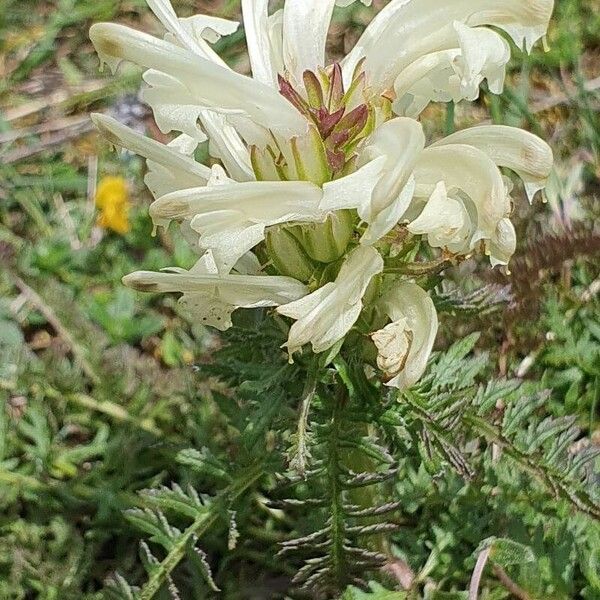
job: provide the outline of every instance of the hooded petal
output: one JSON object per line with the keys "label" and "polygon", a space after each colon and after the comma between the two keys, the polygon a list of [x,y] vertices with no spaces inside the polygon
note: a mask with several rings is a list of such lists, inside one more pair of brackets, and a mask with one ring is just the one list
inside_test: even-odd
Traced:
{"label": "hooded petal", "polygon": [[323,191],[315,185],[305,182],[247,182],[184,190],[162,197],[151,205],[150,213],[157,227],[167,225],[170,220],[191,220],[191,227],[200,234],[200,246],[213,251],[220,270],[231,269],[238,259],[264,239],[266,226],[289,222],[322,222],[328,216],[319,207]]}
{"label": "hooded petal", "polygon": [[466,144],[479,149],[487,155],[499,166],[508,168],[516,172],[524,181],[530,201],[537,192],[545,187],[553,166],[553,154],[551,148],[541,139],[533,134],[518,128],[499,125],[473,127],[460,131],[437,142],[432,146],[440,146],[450,144]]}
{"label": "hooded petal", "polygon": [[436,187],[434,192],[427,202],[421,214],[406,227],[414,235],[427,235],[429,244],[433,247],[444,248],[456,253],[468,251],[472,232],[471,220],[461,200],[448,197],[446,186],[442,180]]}
{"label": "hooded petal", "polygon": [[208,252],[190,271],[177,270],[176,272],[135,272],[123,278],[124,284],[140,291],[149,292],[182,292],[181,304],[201,323],[223,330],[231,328],[231,313],[238,308],[251,308],[277,306],[299,299],[308,293],[308,289],[300,281],[287,277],[252,276],[240,275],[217,275],[216,266]]}
{"label": "hooded petal", "polygon": [[425,138],[421,124],[412,119],[400,117],[389,121],[377,128],[369,140],[360,157],[361,162],[369,162],[384,156],[386,161],[383,168],[383,174],[375,187],[368,207],[359,207],[359,214],[363,220],[370,224],[361,243],[371,244],[378,240],[395,226],[409,207],[414,190],[413,170],[419,155],[425,146]]}
{"label": "hooded petal", "polygon": [[372,278],[383,271],[383,259],[373,247],[358,247],[349,254],[342,266],[336,281],[328,284],[298,301],[279,307],[278,313],[297,320],[290,330],[287,346],[290,356],[305,345],[311,342],[314,353],[319,353],[329,349],[346,335],[356,322],[362,310],[362,299]]}
{"label": "hooded petal", "polygon": [[447,102],[453,100],[456,104],[462,100],[475,100],[479,95],[479,88],[483,80],[487,78],[490,89],[495,93],[501,93],[504,82],[506,66],[510,58],[510,48],[507,42],[496,32],[483,27],[471,28],[458,21],[454,23],[459,47],[447,50],[443,50],[422,56],[401,71],[394,83],[396,98],[393,107],[396,113],[416,118],[431,101]]}
{"label": "hooded petal", "polygon": [[451,144],[443,146],[436,146],[425,149],[421,155],[415,168],[415,176],[418,187],[429,188],[428,196],[434,191],[439,182],[443,181],[448,191],[460,190],[468,197],[476,212],[476,230],[472,243],[480,239],[488,239],[493,236],[499,221],[510,213],[510,201],[506,192],[502,176],[497,167],[488,156],[476,148],[461,144]]}
{"label": "hooded petal", "polygon": [[424,373],[438,330],[438,318],[433,302],[423,289],[411,282],[404,282],[397,285],[381,299],[381,308],[393,322],[383,329],[373,334],[372,338],[378,349],[378,366],[391,378],[385,385],[403,390],[415,384]]}
{"label": "hooded petal", "polygon": [[[102,61],[114,69],[124,60],[131,61],[147,68],[159,71],[178,81],[186,92],[185,104],[191,99],[195,105],[226,113],[235,113],[243,115],[266,129],[280,130],[290,135],[304,133],[307,121],[295,110],[293,106],[274,90],[245,76],[240,75],[175,45],[119,25],[104,23],[92,26],[90,36]],[[144,95],[151,100],[151,89]],[[169,96],[161,98],[163,102],[167,102]]]}
{"label": "hooded petal", "polygon": [[393,0],[382,9],[367,28],[353,50],[344,62],[345,79],[349,80],[361,58],[366,58],[365,69],[369,75],[371,84],[376,86],[380,93],[392,88],[395,78],[409,65],[424,55],[457,47],[457,33],[453,25],[456,20],[472,27],[483,25],[496,26],[508,32],[520,47],[524,42],[528,50],[546,32],[554,5],[553,0],[502,0],[492,3],[488,0],[447,0],[443,2],[436,0]]}

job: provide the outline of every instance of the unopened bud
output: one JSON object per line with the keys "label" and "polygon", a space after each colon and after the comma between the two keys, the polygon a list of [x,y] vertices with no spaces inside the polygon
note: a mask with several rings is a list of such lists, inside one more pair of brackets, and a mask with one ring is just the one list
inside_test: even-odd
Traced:
{"label": "unopened bud", "polygon": [[352,211],[346,210],[336,212],[329,217],[325,223],[317,224],[303,225],[301,229],[301,235],[302,245],[310,257],[315,260],[324,263],[329,263],[337,260],[344,255],[352,236],[354,228],[354,219]]}
{"label": "unopened bud", "polygon": [[292,277],[300,281],[307,282],[311,277],[315,269],[315,266],[310,259],[295,236],[288,229],[281,227],[271,227],[266,234],[266,245],[268,254],[273,264],[282,275]]}

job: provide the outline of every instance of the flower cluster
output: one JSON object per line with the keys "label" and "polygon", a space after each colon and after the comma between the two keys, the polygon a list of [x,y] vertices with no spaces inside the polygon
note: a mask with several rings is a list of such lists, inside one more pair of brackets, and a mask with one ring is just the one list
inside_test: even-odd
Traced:
{"label": "flower cluster", "polygon": [[[415,383],[423,372],[437,332],[437,316],[431,297],[397,267],[410,256],[403,244],[417,240],[438,250],[447,260],[485,251],[493,265],[507,265],[517,243],[511,220],[511,185],[498,168],[505,167],[522,177],[530,199],[544,186],[552,167],[552,151],[542,140],[522,130],[503,126],[477,126],[428,144],[418,117],[430,102],[474,100],[484,79],[492,92],[501,92],[511,48],[498,29],[528,50],[546,33],[554,0],[392,0],[376,16],[348,56],[341,63],[326,64],[325,51],[327,33],[335,6],[347,6],[355,0],[285,0],[284,8],[270,15],[268,0],[242,0],[243,19],[253,78],[232,71],[210,45],[237,30],[239,23],[203,15],[180,20],[168,0],[146,0],[166,30],[163,40],[116,24],[94,24],[90,35],[102,61],[114,69],[124,60],[145,67],[143,99],[151,107],[161,132],[179,134],[168,146],[144,137],[103,115],[93,115],[94,122],[112,143],[132,150],[148,160],[147,184],[156,199],[149,211],[156,227],[175,221],[201,255],[190,271],[136,272],[124,278],[125,284],[142,291],[184,293],[181,300],[200,321],[223,330],[231,326],[231,314],[236,308],[275,307],[278,313],[293,320],[287,345],[290,356],[310,344],[317,354],[341,345],[351,330],[359,331],[390,386],[404,388]],[[193,160],[196,147],[206,140],[215,165],[209,168]]]}

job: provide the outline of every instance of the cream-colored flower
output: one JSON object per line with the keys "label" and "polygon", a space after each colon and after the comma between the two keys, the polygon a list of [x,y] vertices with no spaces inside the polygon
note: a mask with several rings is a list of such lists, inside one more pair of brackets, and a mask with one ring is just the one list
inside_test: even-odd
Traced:
{"label": "cream-colored flower", "polygon": [[[279,306],[279,313],[294,319],[287,345],[291,354],[309,342],[320,353],[344,338],[363,309],[363,296],[373,277],[384,270],[384,259],[394,261],[389,249],[400,238],[393,231],[402,227],[442,251],[462,256],[483,249],[494,265],[506,265],[517,246],[508,187],[498,167],[510,168],[522,177],[530,198],[545,185],[553,161],[549,147],[533,135],[507,127],[487,126],[461,131],[426,147],[423,126],[415,119],[431,101],[475,100],[485,79],[491,92],[501,92],[510,51],[498,28],[529,49],[546,32],[554,0],[499,0],[492,7],[488,0],[391,0],[372,21],[352,51],[341,63],[327,64],[326,38],[334,10],[356,0],[285,0],[280,10],[270,13],[268,0],[241,0],[252,78],[233,71],[210,45],[239,29],[239,23],[203,14],[180,20],[168,0],[146,0],[165,30],[160,39],[113,23],[93,25],[90,34],[102,62],[114,70],[125,60],[144,67],[142,98],[151,108],[162,133],[177,135],[167,146],[151,140],[105,116],[94,115],[95,124],[113,143],[136,152],[147,160],[146,182],[156,200],[149,209],[157,227],[177,220],[182,234],[203,257],[190,272],[137,273],[126,279],[128,284],[152,290],[179,291],[205,322],[223,328],[231,324],[230,314],[236,307]],[[393,323],[375,335],[382,368],[400,382],[414,382],[431,348],[423,324],[433,308],[399,276],[395,288],[405,290],[405,302],[391,294],[385,296],[406,310],[390,313]],[[206,142],[213,166],[209,169],[193,159],[198,145]],[[318,287],[341,264],[337,279]]]}
{"label": "cream-colored flower", "polygon": [[[171,269],[161,272],[152,272],[142,271],[133,273],[123,278],[124,285],[140,291],[157,293],[182,292],[180,302],[194,320],[221,330],[225,330],[232,326],[231,315],[237,308],[248,308],[271,307],[285,304],[303,297],[309,292],[301,282],[289,277],[235,274],[221,275],[210,253],[206,253],[190,271],[179,269]],[[242,264],[240,271],[245,271]]]}
{"label": "cream-colored flower", "polygon": [[407,229],[415,235],[427,235],[428,243],[433,247],[445,249],[452,253],[459,254],[468,250],[472,234],[471,220],[463,202],[460,198],[453,198],[448,195],[445,183],[440,180],[419,217],[408,224]]}
{"label": "cream-colored flower", "polygon": [[[521,48],[524,44],[528,50],[546,33],[554,4],[553,0],[499,0],[492,5],[488,0],[421,0],[417,1],[393,0],[377,14],[344,62],[344,75],[349,78],[361,60],[365,60],[364,69],[370,76],[372,85],[383,92],[392,89],[397,78],[414,63],[426,56],[452,48],[460,48],[459,32],[455,26],[457,22],[469,27],[494,26],[506,31]],[[487,49],[482,49],[483,56]]]}
{"label": "cream-colored flower", "polygon": [[392,322],[384,328],[371,335],[378,350],[377,364],[387,377],[386,385],[400,389],[405,389],[415,384],[424,373],[437,334],[438,318],[433,302],[425,291],[414,283],[405,282],[396,286],[381,298],[380,306],[382,311],[389,316]]}
{"label": "cream-colored flower", "polygon": [[357,321],[363,307],[362,299],[373,277],[383,271],[383,260],[375,248],[362,246],[353,250],[345,260],[335,281],[326,284],[311,294],[292,303],[280,306],[277,310],[280,314],[296,320],[290,330],[287,346],[290,356],[310,342],[315,353],[324,352],[343,339]]}

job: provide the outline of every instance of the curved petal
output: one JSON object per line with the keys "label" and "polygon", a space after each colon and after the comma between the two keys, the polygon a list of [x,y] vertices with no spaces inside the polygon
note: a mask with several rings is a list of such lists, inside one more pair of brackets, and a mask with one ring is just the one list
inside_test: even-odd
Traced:
{"label": "curved petal", "polygon": [[524,42],[528,50],[546,32],[554,5],[554,0],[498,0],[492,4],[489,0],[447,0],[443,2],[436,0],[392,0],[373,20],[344,62],[345,81],[349,79],[362,58],[366,58],[365,69],[369,75],[371,84],[376,86],[380,93],[391,89],[394,81],[399,73],[418,58],[431,53],[457,47],[457,35],[452,23],[458,21],[470,26],[490,25],[505,29],[520,47]]}
{"label": "curved petal", "polygon": [[477,229],[472,243],[480,239],[488,239],[493,236],[499,221],[510,213],[510,202],[506,192],[502,176],[498,168],[486,154],[474,147],[460,144],[449,144],[449,145],[429,147],[422,152],[415,168],[415,177],[418,185],[431,187],[432,192],[440,181],[444,182],[448,191],[461,190],[467,195],[477,211]]}
{"label": "curved petal", "polygon": [[148,6],[169,33],[174,36],[181,45],[194,53],[223,67],[227,67],[225,63],[211,47],[206,42],[203,35],[205,28],[198,31],[198,27],[193,23],[184,24],[184,20],[178,18],[169,0],[146,0]]}
{"label": "curved petal", "polygon": [[203,127],[209,138],[209,151],[210,155],[221,160],[230,177],[240,182],[255,180],[254,172],[252,168],[249,151],[234,128],[228,122],[224,115],[208,111],[203,111],[200,116]]}
{"label": "curved petal", "polygon": [[492,238],[485,243],[486,254],[490,256],[490,261],[493,267],[500,265],[507,265],[516,250],[517,243],[516,232],[512,223],[507,217],[500,221]]}
{"label": "curved petal", "polygon": [[433,247],[446,248],[451,252],[458,253],[466,252],[469,248],[469,243],[472,233],[470,219],[464,205],[460,200],[448,197],[446,187],[442,180],[436,187],[434,192],[427,202],[421,214],[406,227],[414,235],[427,235],[429,244]]}
{"label": "curved petal", "polygon": [[186,18],[180,18],[179,21],[184,28],[197,40],[203,39],[212,44],[216,43],[223,37],[231,35],[239,29],[239,22],[234,21],[210,15],[199,14]]}
{"label": "curved petal", "polygon": [[290,356],[305,345],[311,342],[314,353],[319,353],[329,349],[346,335],[356,322],[362,310],[362,298],[373,277],[383,271],[383,259],[373,247],[358,247],[348,255],[335,282],[327,284],[313,293],[298,301],[278,307],[278,313],[297,320],[290,329],[287,345]]}
{"label": "curved petal", "polygon": [[151,69],[143,73],[143,80],[150,86],[141,90],[140,97],[152,110],[156,124],[162,133],[168,134],[173,131],[181,132],[195,139],[200,143],[208,138],[198,125],[199,117],[206,110],[196,100],[184,84],[177,79],[159,71]]}
{"label": "curved petal", "polygon": [[231,269],[240,257],[250,250],[265,238],[265,227],[288,222],[323,222],[327,215],[319,207],[323,191],[315,185],[305,182],[246,182],[183,190],[163,197],[153,203],[150,208],[151,216],[157,226],[165,226],[172,220],[191,220],[191,228],[200,234],[200,246],[212,250],[220,269]]}
{"label": "curved petal", "polygon": [[498,34],[490,29],[481,27],[471,28],[457,21],[454,25],[458,38],[459,47],[427,54],[419,58],[404,69],[395,80],[394,87],[397,98],[394,102],[394,112],[415,118],[432,101],[447,102],[453,100],[456,104],[462,100],[475,100],[479,95],[479,87],[483,80],[487,79],[491,92],[501,93],[504,83],[506,65],[510,58],[510,48],[507,42]]}
{"label": "curved petal", "polygon": [[404,282],[397,285],[382,298],[381,306],[391,319],[392,323],[372,336],[379,352],[378,363],[392,378],[386,382],[387,386],[394,387],[403,390],[412,386],[420,379],[424,372],[435,341],[438,328],[438,317],[432,300],[422,288],[411,282]]}
{"label": "curved petal", "polygon": [[307,121],[287,101],[272,88],[226,69],[173,44],[119,25],[103,23],[92,26],[90,36],[102,61],[108,64],[113,70],[124,60],[131,61],[149,69],[160,71],[177,80],[188,92],[189,97],[199,106],[222,112],[232,112],[245,115],[266,129],[280,130],[290,135],[303,133],[307,127]]}
{"label": "curved petal", "polygon": [[518,128],[499,125],[489,125],[470,128],[455,133],[437,142],[432,146],[441,146],[449,144],[466,144],[479,149],[487,155],[499,166],[508,168],[516,172],[524,181],[530,201],[537,192],[545,187],[553,166],[553,152],[546,142],[533,134]]}
{"label": "curved petal", "polygon": [[218,275],[209,255],[205,255],[191,271],[176,270],[178,272],[135,272],[123,278],[123,283],[127,286],[143,292],[182,292],[181,304],[201,323],[224,330],[232,326],[231,315],[236,308],[252,308],[276,306],[300,299],[308,293],[306,286],[297,280],[287,277],[281,277],[233,275]]}
{"label": "curved petal", "polygon": [[360,155],[360,162],[370,162],[385,156],[385,163],[382,170],[383,174],[375,186],[369,205],[358,208],[360,217],[369,224],[363,243],[373,243],[391,230],[398,222],[410,204],[414,190],[414,182],[410,179],[417,160],[425,145],[425,138],[421,124],[412,119],[400,117],[391,120],[378,127],[369,139],[366,146]]}

